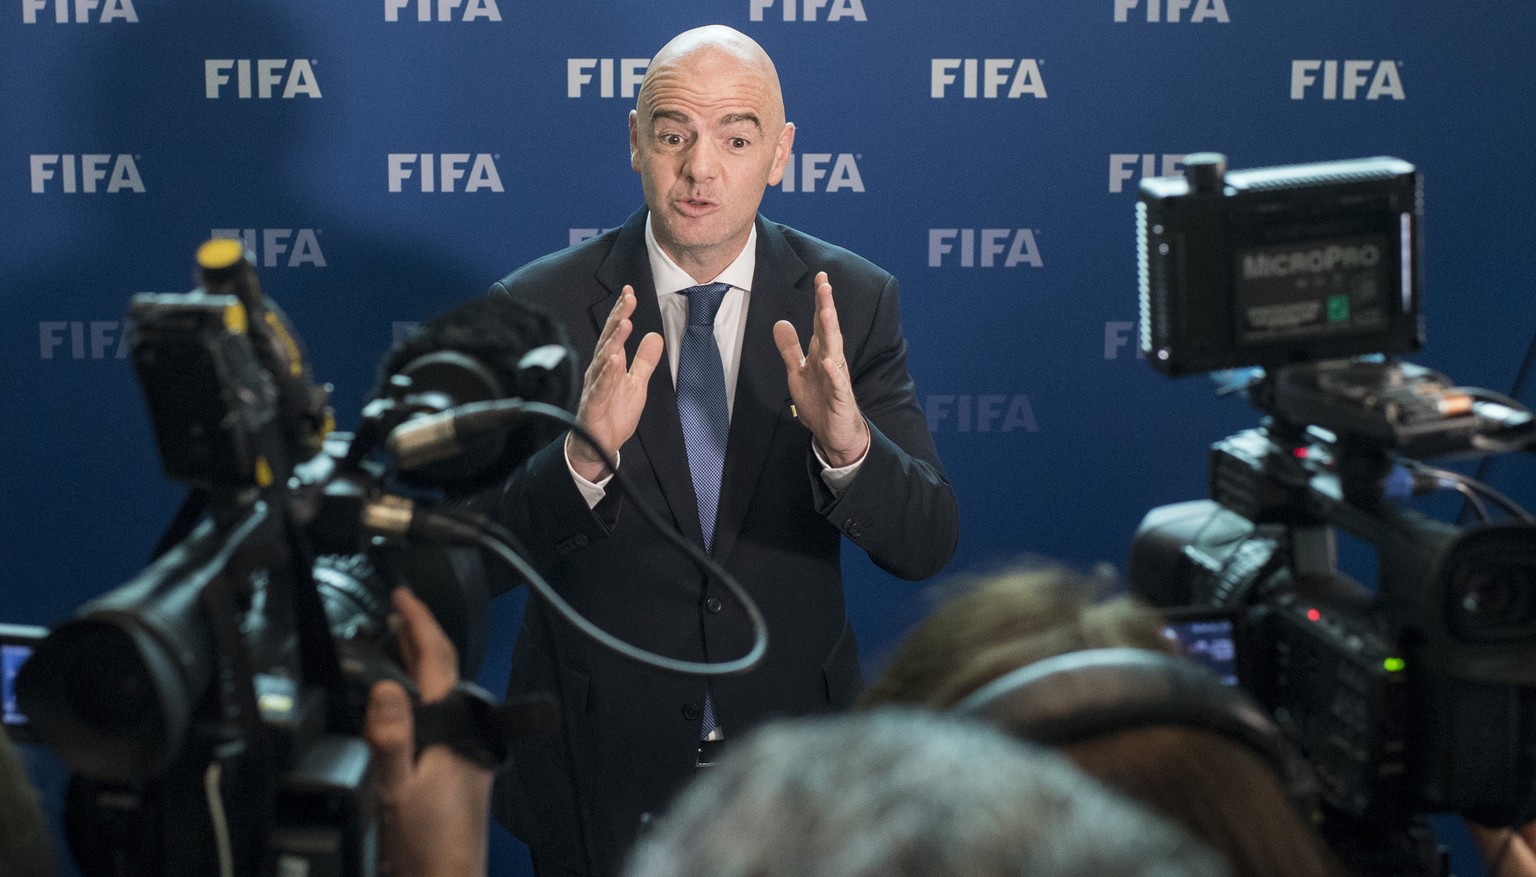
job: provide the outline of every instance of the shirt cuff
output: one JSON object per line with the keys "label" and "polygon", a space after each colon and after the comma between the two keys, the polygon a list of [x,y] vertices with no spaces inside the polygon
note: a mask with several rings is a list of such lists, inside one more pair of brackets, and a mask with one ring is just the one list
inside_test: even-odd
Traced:
{"label": "shirt cuff", "polygon": [[[605,476],[596,482],[590,481],[579,474],[572,465],[567,448],[563,448],[563,455],[569,473],[582,496],[590,509],[594,508],[606,497],[606,487],[613,478],[613,472],[609,471]],[[617,450],[614,455],[615,469],[620,461],[621,455]]]}
{"label": "shirt cuff", "polygon": [[822,467],[820,474],[823,481],[836,497],[840,497],[849,487],[863,464],[867,458],[872,441],[861,456],[854,462],[842,467],[832,467],[813,438],[811,444],[814,455]]}

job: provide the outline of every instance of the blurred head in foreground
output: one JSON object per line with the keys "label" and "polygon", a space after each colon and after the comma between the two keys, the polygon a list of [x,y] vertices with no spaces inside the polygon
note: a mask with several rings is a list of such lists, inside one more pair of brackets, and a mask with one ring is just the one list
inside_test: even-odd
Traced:
{"label": "blurred head in foreground", "polygon": [[[1238,877],[1295,877],[1343,873],[1310,820],[1308,804],[1298,792],[1305,766],[1277,755],[1289,747],[1267,716],[1241,692],[1222,686],[1215,676],[1175,655],[1160,613],[1130,596],[1112,595],[1113,581],[1103,576],[1085,576],[1065,566],[1035,562],[947,584],[942,602],[901,642],[883,674],[873,682],[859,703],[863,709],[901,703],[948,711],[1000,678],[1059,656],[1125,648],[1150,652],[1189,686],[1176,696],[1183,701],[1195,690],[1206,698],[1199,709],[1178,703],[1158,704],[1156,689],[1103,665],[1093,672],[1058,674],[1052,691],[1091,713],[1069,733],[1036,734],[1041,722],[1005,715],[997,720],[1022,738],[1056,747],[1087,773],[1187,829],[1225,857]],[[1241,710],[1251,738],[1267,738],[1259,748],[1229,733],[1227,711]],[[1025,712],[1040,712],[1041,688],[1013,700]],[[1139,706],[1121,703],[1141,697]]]}
{"label": "blurred head in foreground", "polygon": [[655,829],[637,846],[626,877],[1096,877],[1202,877],[1227,873],[1214,855],[1184,832],[1115,795],[1049,751],[1016,741],[984,723],[920,711],[891,709],[859,714],[783,721],[766,725],[729,747],[721,761],[687,787]]}

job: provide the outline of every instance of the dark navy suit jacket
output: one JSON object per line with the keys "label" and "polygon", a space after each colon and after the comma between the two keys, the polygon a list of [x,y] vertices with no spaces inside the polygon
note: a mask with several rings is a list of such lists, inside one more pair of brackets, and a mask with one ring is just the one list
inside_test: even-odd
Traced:
{"label": "dark navy suit jacket", "polygon": [[[861,687],[856,643],[845,613],[839,554],[845,536],[891,574],[913,580],[933,576],[951,559],[957,542],[958,512],[908,372],[895,277],[859,256],[758,216],[756,259],[712,555],[740,581],[765,616],[770,633],[766,656],[754,670],[708,682],[727,741],[768,718],[846,709]],[[563,714],[560,736],[520,742],[512,766],[497,781],[496,817],[531,847],[542,871],[616,874],[647,813],[659,815],[675,791],[694,773],[705,680],[650,670],[585,639],[532,594],[514,647],[508,697],[544,690],[556,694]],[[499,500],[497,516],[524,540],[537,568],[579,612],[622,639],[672,658],[721,661],[743,656],[752,645],[751,628],[739,602],[651,529],[631,505],[643,501],[697,545],[702,539],[670,374],[664,359],[653,375],[637,433],[621,448],[621,467],[639,495],[625,499],[611,482],[606,500],[590,510],[571,479],[558,441],[538,453],[510,478]],[[533,301],[563,320],[585,368],[605,319],[627,283],[638,295],[628,356],[646,332],[663,332],[644,239],[644,208],[618,229],[528,264],[493,286],[492,291]],[[871,448],[849,489],[838,498],[823,484],[808,430],[796,418],[771,326],[781,318],[794,324],[804,344],[812,335],[815,272],[829,273],[856,397],[871,426]]]}

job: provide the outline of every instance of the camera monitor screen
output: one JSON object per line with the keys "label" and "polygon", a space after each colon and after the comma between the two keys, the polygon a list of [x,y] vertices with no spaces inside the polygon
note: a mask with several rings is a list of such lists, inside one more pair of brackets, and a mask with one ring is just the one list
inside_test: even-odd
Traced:
{"label": "camera monitor screen", "polygon": [[1175,644],[1180,653],[1211,670],[1227,685],[1239,685],[1238,668],[1238,649],[1236,627],[1233,615],[1225,610],[1201,607],[1195,608],[1165,610],[1164,634]]}
{"label": "camera monitor screen", "polygon": [[46,628],[0,624],[0,691],[3,695],[3,722],[5,730],[14,740],[31,743],[27,718],[18,708],[14,684],[16,675],[22,665],[31,655],[34,647],[47,633]]}

